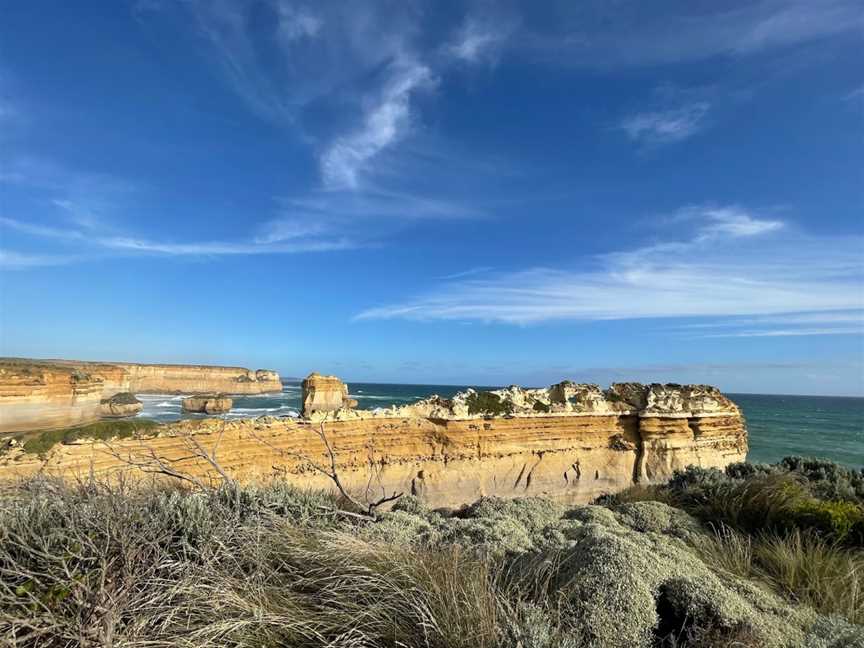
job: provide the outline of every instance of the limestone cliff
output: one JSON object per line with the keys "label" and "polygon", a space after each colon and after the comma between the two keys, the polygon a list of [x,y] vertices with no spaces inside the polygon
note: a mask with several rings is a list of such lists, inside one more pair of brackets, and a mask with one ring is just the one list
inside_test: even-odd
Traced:
{"label": "limestone cliff", "polygon": [[230,367],[194,365],[144,364],[60,361],[103,379],[103,396],[108,397],[118,392],[147,393],[181,393],[196,394],[200,393],[255,394],[281,392],[282,386],[277,372],[266,370],[252,370],[240,367]]}
{"label": "limestone cliff", "polygon": [[103,397],[103,386],[100,378],[72,366],[43,363],[38,364],[16,361],[2,361],[0,365],[0,433],[5,432],[43,428],[62,428],[98,420],[101,414],[101,401]]}
{"label": "limestone cliff", "polygon": [[348,388],[346,384],[336,376],[326,376],[313,372],[302,381],[302,414],[307,417],[318,414],[323,414],[356,407],[358,403],[355,399],[349,398]]}
{"label": "limestone cliff", "polygon": [[89,362],[57,360],[0,359],[0,433],[65,427],[95,421],[100,417],[100,401],[110,399],[118,393],[201,393],[256,394],[282,391],[282,386],[278,374],[268,370],[252,370],[236,367],[219,367],[188,365],[165,365]]}
{"label": "limestone cliff", "polygon": [[94,473],[105,474],[131,469],[121,457],[139,462],[156,452],[178,470],[200,476],[215,474],[208,462],[190,456],[190,436],[198,448],[218,449],[216,459],[229,474],[243,482],[279,476],[304,487],[331,488],[331,482],[312,465],[329,466],[330,459],[319,432],[330,442],[342,483],[361,495],[396,491],[416,494],[433,506],[454,506],[484,495],[514,496],[541,495],[572,502],[586,502],[605,492],[614,492],[630,485],[668,479],[674,470],[693,465],[721,467],[745,459],[748,437],[739,409],[713,387],[699,386],[619,384],[604,391],[597,386],[562,383],[547,389],[527,390],[514,387],[494,392],[465,391],[451,399],[433,397],[409,406],[375,410],[320,413],[301,421],[263,417],[252,420],[225,421],[210,419],[163,425],[154,437],[116,440],[109,454],[104,444],[84,442],[55,446],[44,459],[15,448],[0,459],[0,478],[41,472],[64,475]]}

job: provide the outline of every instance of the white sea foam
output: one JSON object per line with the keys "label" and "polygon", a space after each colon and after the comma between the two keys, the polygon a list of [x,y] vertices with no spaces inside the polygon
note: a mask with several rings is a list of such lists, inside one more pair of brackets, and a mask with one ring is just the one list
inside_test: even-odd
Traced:
{"label": "white sea foam", "polygon": [[355,394],[349,394],[349,396],[360,399],[365,400],[384,400],[395,401],[408,400],[404,397],[388,396],[376,396],[362,395],[359,392]]}
{"label": "white sea foam", "polygon": [[231,412],[253,413],[276,412],[286,410],[291,410],[295,409],[287,405],[282,406],[269,408],[233,408]]}

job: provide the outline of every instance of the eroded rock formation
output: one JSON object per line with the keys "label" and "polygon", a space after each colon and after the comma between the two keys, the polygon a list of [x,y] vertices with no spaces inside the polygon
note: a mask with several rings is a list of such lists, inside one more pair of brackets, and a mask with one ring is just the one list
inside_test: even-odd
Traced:
{"label": "eroded rock formation", "polygon": [[100,407],[100,412],[102,417],[111,418],[119,418],[137,415],[143,408],[143,404],[132,394],[128,392],[121,392],[109,398],[101,400]]}
{"label": "eroded rock formation", "polygon": [[103,397],[103,386],[100,378],[69,365],[36,364],[18,361],[0,362],[0,432],[67,427],[97,420],[101,414],[101,401]]}
{"label": "eroded rock formation", "polygon": [[232,399],[224,394],[203,394],[182,399],[182,409],[188,412],[212,414],[228,413],[233,405]]}
{"label": "eroded rock formation", "polygon": [[276,476],[305,487],[331,488],[333,484],[312,465],[329,465],[329,455],[319,432],[330,442],[342,483],[360,495],[395,491],[415,494],[434,506],[453,506],[487,495],[505,496],[541,495],[579,503],[633,484],[667,480],[674,470],[692,465],[721,467],[746,458],[747,434],[739,408],[711,386],[617,384],[604,391],[597,386],[562,383],[547,389],[510,388],[493,392],[466,391],[449,400],[435,396],[408,406],[371,410],[340,409],[299,421],[269,417],[225,422],[210,419],[178,422],[160,427],[152,438],[116,440],[114,453],[108,453],[98,444],[57,445],[42,459],[15,448],[0,458],[0,477],[37,473],[72,475],[91,471],[102,474],[129,469],[117,456],[146,457],[151,448],[177,468],[195,475],[213,475],[213,466],[190,455],[190,434],[201,448],[218,447],[218,461],[229,474],[241,481],[263,480]]}
{"label": "eroded rock formation", "polygon": [[157,393],[172,393],[195,394],[206,393],[255,394],[280,392],[283,388],[277,372],[266,370],[252,370],[240,367],[227,367],[196,365],[176,365],[78,362],[69,361],[71,365],[92,375],[102,378],[105,397],[125,390],[136,394]]}
{"label": "eroded rock formation", "polygon": [[349,398],[348,387],[342,380],[335,376],[327,376],[313,372],[302,381],[302,411],[304,416],[308,418],[317,415],[344,410],[348,410],[357,406],[357,401]]}
{"label": "eroded rock formation", "polygon": [[58,360],[0,359],[0,433],[68,427],[98,420],[103,412],[102,402],[120,393],[201,393],[254,394],[280,392],[282,388],[278,373],[267,370],[252,370],[235,367],[217,367],[190,365],[159,365],[85,362]]}

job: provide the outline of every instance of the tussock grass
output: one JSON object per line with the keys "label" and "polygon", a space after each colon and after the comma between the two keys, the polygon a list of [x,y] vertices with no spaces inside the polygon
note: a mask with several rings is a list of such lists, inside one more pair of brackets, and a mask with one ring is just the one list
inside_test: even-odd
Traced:
{"label": "tussock grass", "polygon": [[862,506],[862,473],[824,461],[788,457],[776,466],[734,464],[724,472],[694,468],[677,473],[668,484],[634,486],[620,493],[602,498],[598,502],[617,509],[631,502],[658,501],[687,510],[713,532],[710,542],[700,538],[694,543],[709,564],[718,570],[753,580],[799,604],[806,605],[825,615],[837,615],[857,624],[864,624],[864,534],[864,510]]}
{"label": "tussock grass", "polygon": [[[43,478],[21,483],[0,500],[0,646],[39,648],[122,646],[126,648],[276,648],[627,648],[751,646],[833,648],[864,644],[864,631],[842,619],[861,621],[860,556],[817,535],[801,535],[797,546],[784,536],[751,536],[724,526],[714,535],[684,511],[647,499],[647,491],[609,508],[594,506],[567,507],[539,498],[504,500],[486,497],[449,515],[430,510],[407,495],[374,521],[340,514],[337,500],[320,493],[301,491],[277,481],[267,484],[186,490],[159,484],[85,481],[71,484]],[[819,617],[805,605],[839,616]],[[783,591],[788,601],[769,590]]]}
{"label": "tussock grass", "polygon": [[840,615],[853,623],[864,624],[864,552],[845,548],[835,543],[829,543],[815,534],[797,531],[784,535],[771,533],[752,536],[738,533],[727,527],[719,527],[713,542],[704,544],[703,550],[709,563],[728,572],[764,583],[776,591],[825,615]]}

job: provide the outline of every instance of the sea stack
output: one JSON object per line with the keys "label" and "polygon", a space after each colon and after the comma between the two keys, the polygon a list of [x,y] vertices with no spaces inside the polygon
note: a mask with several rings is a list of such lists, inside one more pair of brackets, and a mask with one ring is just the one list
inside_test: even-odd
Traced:
{"label": "sea stack", "polygon": [[100,406],[101,416],[107,418],[118,418],[134,416],[141,412],[143,408],[142,402],[129,392],[122,392],[100,401]]}
{"label": "sea stack", "polygon": [[316,414],[332,412],[357,407],[357,401],[348,397],[348,387],[342,380],[335,376],[328,376],[313,372],[302,381],[302,409],[304,417],[309,418]]}
{"label": "sea stack", "polygon": [[230,411],[233,405],[233,400],[225,394],[203,394],[182,399],[182,409],[186,412],[196,413],[215,414],[226,413]]}

